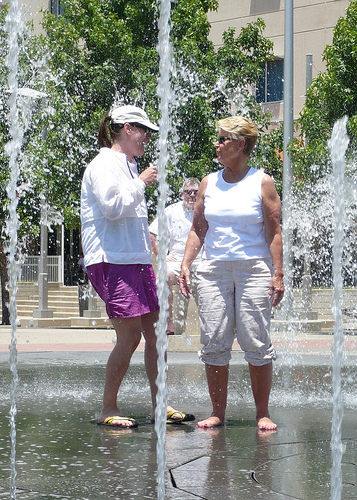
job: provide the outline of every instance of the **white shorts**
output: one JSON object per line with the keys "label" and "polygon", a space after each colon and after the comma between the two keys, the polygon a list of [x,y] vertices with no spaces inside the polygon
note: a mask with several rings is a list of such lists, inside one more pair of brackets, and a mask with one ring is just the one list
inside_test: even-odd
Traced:
{"label": "white shorts", "polygon": [[251,365],[260,366],[269,363],[277,358],[276,352],[270,338],[271,299],[269,299],[269,288],[273,270],[270,262],[264,259],[232,261],[204,260],[199,264],[197,271],[198,287],[198,305],[201,327],[201,342],[203,346],[199,354],[201,360],[209,365],[226,366],[231,358],[231,352],[236,330],[237,330],[237,340],[241,348],[245,353],[245,358]]}

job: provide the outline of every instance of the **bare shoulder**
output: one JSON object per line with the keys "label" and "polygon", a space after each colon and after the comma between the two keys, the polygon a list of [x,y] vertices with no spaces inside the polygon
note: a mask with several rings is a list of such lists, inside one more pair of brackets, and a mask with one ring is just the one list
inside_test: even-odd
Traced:
{"label": "bare shoulder", "polygon": [[274,182],[272,178],[269,174],[264,173],[263,177],[262,178],[262,187],[274,187],[275,189],[275,185]]}
{"label": "bare shoulder", "polygon": [[204,190],[206,189],[208,181],[208,176],[209,175],[205,176],[202,180],[200,184],[200,189],[202,188]]}
{"label": "bare shoulder", "polygon": [[278,194],[276,190],[274,181],[273,180],[270,175],[266,174],[264,174],[261,185],[262,191],[262,197],[265,198],[265,197],[272,198],[279,198]]}
{"label": "bare shoulder", "polygon": [[207,189],[208,177],[209,176],[206,176],[201,180],[198,192],[197,200],[198,198],[198,200],[203,198],[206,190]]}

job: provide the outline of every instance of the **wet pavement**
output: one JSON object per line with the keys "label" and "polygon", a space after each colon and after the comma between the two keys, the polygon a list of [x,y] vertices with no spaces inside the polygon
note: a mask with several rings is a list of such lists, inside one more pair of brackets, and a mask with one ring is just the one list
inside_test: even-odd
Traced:
{"label": "wet pavement", "polygon": [[[17,444],[16,449],[17,497],[21,499],[157,499],[156,433],[148,417],[150,411],[150,398],[141,349],[136,352],[122,387],[119,403],[123,412],[136,418],[140,424],[137,429],[114,429],[96,425],[93,421],[100,409],[105,367],[113,333],[107,332],[107,350],[73,350],[39,349],[36,342],[36,352],[20,351],[18,356],[19,386],[17,396]],[[277,433],[258,432],[254,417],[254,406],[250,389],[248,369],[239,350],[234,351],[231,366],[227,419],[225,427],[207,430],[197,429],[196,422],[167,426],[166,437],[165,496],[167,500],[215,499],[219,498],[251,500],[260,499],[273,500],[286,499],[327,500],[330,496],[332,393],[331,385],[332,377],[331,356],[325,347],[319,356],[308,349],[296,356],[283,349],[274,367],[274,383],[271,398],[271,416],[278,425]],[[168,401],[177,409],[196,414],[196,421],[210,415],[210,405],[203,366],[194,352],[168,352]],[[357,354],[352,350],[346,352],[342,370],[344,410],[342,436],[345,449],[342,461],[343,499],[357,498]],[[0,373],[2,384],[0,399],[0,498],[9,498],[9,471],[10,440],[8,423],[11,375],[8,364],[8,351],[0,353]],[[76,339],[72,331],[73,347]]]}

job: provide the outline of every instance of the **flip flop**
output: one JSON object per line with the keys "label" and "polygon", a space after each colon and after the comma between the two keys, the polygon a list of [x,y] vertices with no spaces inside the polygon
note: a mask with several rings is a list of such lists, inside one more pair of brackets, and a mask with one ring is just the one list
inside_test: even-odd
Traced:
{"label": "flip flop", "polygon": [[[101,425],[108,426],[114,428],[133,428],[138,427],[138,422],[134,420],[135,419],[129,417],[115,416],[110,416],[112,417],[108,417],[103,421],[105,422],[97,422],[97,425]],[[125,425],[125,426],[113,424],[113,421],[119,421],[128,421],[132,422],[132,425]]]}
{"label": "flip flop", "polygon": [[[172,410],[168,412],[167,413],[167,419],[166,423],[169,424],[176,424],[184,422],[194,421],[195,420],[195,416],[191,414],[185,414],[182,412],[176,410]],[[181,419],[174,419],[170,418],[176,413],[181,415]]]}

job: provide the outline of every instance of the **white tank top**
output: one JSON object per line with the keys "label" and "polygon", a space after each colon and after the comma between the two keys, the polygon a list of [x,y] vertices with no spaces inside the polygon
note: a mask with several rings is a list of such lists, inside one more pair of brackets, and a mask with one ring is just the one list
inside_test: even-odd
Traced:
{"label": "white tank top", "polygon": [[203,257],[207,259],[224,260],[243,260],[260,258],[267,259],[270,255],[265,236],[262,208],[261,183],[265,172],[251,168],[246,176],[240,181],[236,183],[226,183],[222,177],[223,170],[209,175],[204,200],[205,217],[208,223],[208,230],[206,234]]}

